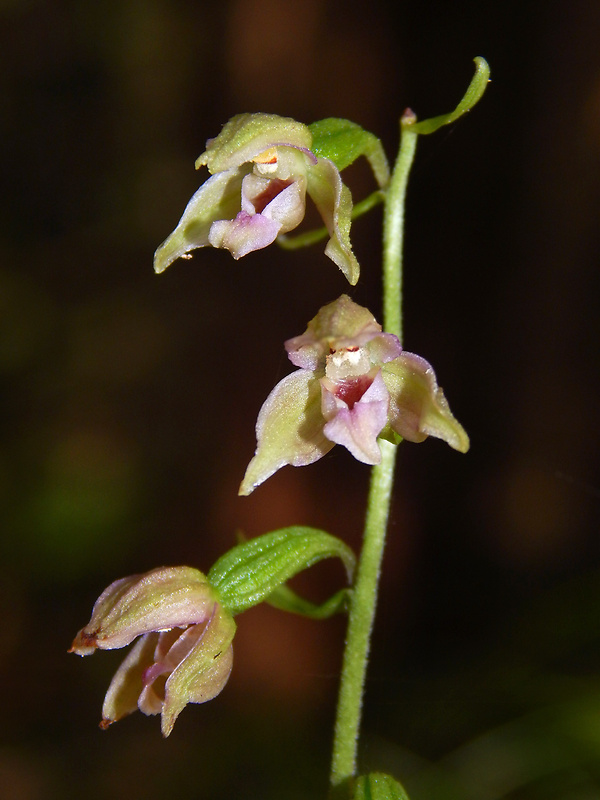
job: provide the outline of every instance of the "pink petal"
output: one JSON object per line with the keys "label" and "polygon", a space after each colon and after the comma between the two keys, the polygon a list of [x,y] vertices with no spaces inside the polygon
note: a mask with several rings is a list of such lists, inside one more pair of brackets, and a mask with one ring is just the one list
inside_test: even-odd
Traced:
{"label": "pink petal", "polygon": [[204,575],[197,570],[187,567],[162,567],[141,575],[134,576],[115,582],[101,595],[93,609],[91,621],[78,633],[71,650],[85,656],[95,649],[113,649],[125,646],[141,635],[154,631],[162,631],[177,627],[183,627],[209,619],[215,600],[214,594]]}
{"label": "pink petal", "polygon": [[389,402],[389,393],[378,371],[370,385],[359,400],[353,403],[344,399],[344,385],[336,384],[326,379],[321,379],[322,395],[322,408],[324,417],[328,420],[324,427],[324,432],[328,439],[347,448],[356,459],[366,464],[375,464],[380,462],[381,456],[377,438],[387,421]]}
{"label": "pink petal", "polygon": [[213,223],[210,229],[208,240],[213,247],[228,249],[236,260],[251,252],[266,247],[274,241],[281,229],[282,224],[261,214],[251,215],[242,210],[233,220],[220,220]]}

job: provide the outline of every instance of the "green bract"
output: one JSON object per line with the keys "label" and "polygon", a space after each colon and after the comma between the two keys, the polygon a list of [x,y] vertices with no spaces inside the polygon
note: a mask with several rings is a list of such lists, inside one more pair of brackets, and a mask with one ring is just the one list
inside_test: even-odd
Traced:
{"label": "green bract", "polygon": [[490,71],[489,66],[483,57],[477,57],[474,59],[476,66],[476,72],[465,94],[460,102],[452,112],[411,124],[412,131],[421,134],[426,134],[433,133],[441,127],[451,123],[470,110],[481,98],[490,79]]}
{"label": "green bract", "polygon": [[340,171],[351,165],[357,158],[363,155],[367,158],[380,188],[385,188],[389,180],[389,165],[380,140],[373,134],[365,130],[360,126],[346,119],[334,118],[327,118],[308,125],[313,137],[311,150],[319,157],[324,157],[330,159]]}
{"label": "green bract", "polygon": [[[279,587],[299,572],[328,557],[339,557],[345,566],[349,582],[352,576],[355,562],[355,556],[347,545],[335,537],[322,531],[308,527],[294,526],[262,535],[235,547],[219,559],[213,566],[207,576],[210,584],[218,594],[221,604],[232,614],[237,614],[267,599]],[[277,605],[285,607],[286,598],[284,596]],[[303,613],[298,607],[293,610]]]}
{"label": "green bract", "polygon": [[342,589],[320,604],[313,603],[299,596],[286,585],[281,585],[268,596],[265,602],[274,607],[284,611],[319,620],[328,618],[338,613],[345,613],[348,609],[352,589]]}
{"label": "green bract", "polygon": [[356,781],[352,795],[350,800],[409,800],[408,796],[403,788],[395,779],[388,775],[381,773],[371,773],[365,776],[360,776]]}

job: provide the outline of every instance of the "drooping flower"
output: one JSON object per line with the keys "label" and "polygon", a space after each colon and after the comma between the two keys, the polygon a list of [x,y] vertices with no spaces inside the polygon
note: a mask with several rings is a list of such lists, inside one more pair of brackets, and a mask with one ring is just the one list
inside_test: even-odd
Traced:
{"label": "drooping flower", "polygon": [[155,272],[163,272],[176,258],[187,257],[191,250],[209,245],[228,249],[236,259],[269,245],[279,236],[296,228],[305,216],[306,193],[313,200],[328,230],[330,236],[325,252],[341,269],[351,284],[355,284],[359,276],[359,265],[352,251],[349,236],[352,208],[351,192],[343,183],[338,169],[331,159],[317,156],[310,150],[313,138],[309,127],[292,119],[266,114],[240,114],[231,119],[216,138],[208,140],[206,150],[196,161],[196,167],[207,165],[211,176],[191,198],[176,228],[156,251],[154,260]]}
{"label": "drooping flower", "polygon": [[451,412],[430,364],[420,356],[404,352],[397,337],[383,331],[370,312],[343,294],[339,299],[323,307],[308,325],[305,334],[286,341],[285,346],[292,363],[299,368],[277,384],[260,410],[257,422],[257,450],[248,467],[239,491],[240,495],[247,495],[284,465],[303,466],[320,459],[336,444],[344,445],[357,460],[370,465],[380,463],[379,436],[396,443],[402,439],[420,443],[429,435],[442,439],[459,452],[466,452],[469,446],[468,436]]}
{"label": "drooping flower", "polygon": [[97,649],[112,649],[124,647],[140,637],[114,675],[103,704],[101,728],[105,728],[138,708],[147,715],[161,714],[161,726],[164,737],[169,735],[178,716],[187,703],[204,703],[219,694],[228,680],[232,666],[232,641],[236,626],[231,614],[222,607],[215,592],[200,571],[187,567],[162,567],[146,573],[117,580],[104,591],[94,606],[90,622],[78,633],[69,651],[83,656],[92,654]]}

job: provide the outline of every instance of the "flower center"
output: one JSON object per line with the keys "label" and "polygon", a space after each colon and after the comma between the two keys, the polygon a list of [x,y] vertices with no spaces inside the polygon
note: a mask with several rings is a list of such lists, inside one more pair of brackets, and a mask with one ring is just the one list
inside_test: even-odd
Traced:
{"label": "flower center", "polygon": [[325,371],[328,378],[334,381],[343,381],[347,379],[363,375],[368,372],[371,366],[369,355],[365,348],[361,348],[357,346],[335,349],[331,347],[326,359],[326,364]]}
{"label": "flower center", "polygon": [[277,168],[278,155],[277,154],[277,149],[273,147],[256,156],[252,161],[258,165],[258,173],[263,175],[274,172]]}
{"label": "flower center", "polygon": [[254,197],[252,199],[252,205],[254,206],[256,213],[262,213],[266,206],[278,195],[286,188],[290,185],[290,181],[286,181],[279,179],[271,179],[265,189]]}
{"label": "flower center", "polygon": [[344,381],[337,385],[334,393],[336,397],[346,403],[351,411],[355,404],[360,401],[365,393],[372,383],[372,378],[368,375],[362,375],[362,376]]}

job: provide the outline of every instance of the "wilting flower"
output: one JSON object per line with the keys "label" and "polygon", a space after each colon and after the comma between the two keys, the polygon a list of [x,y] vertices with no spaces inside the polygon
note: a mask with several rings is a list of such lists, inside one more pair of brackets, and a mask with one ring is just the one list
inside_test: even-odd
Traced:
{"label": "wilting flower", "polygon": [[112,649],[124,647],[140,637],[114,675],[103,704],[101,727],[105,728],[137,708],[149,715],[161,713],[161,726],[164,737],[169,735],[177,717],[187,703],[204,703],[219,694],[228,680],[232,666],[232,641],[236,626],[231,614],[220,605],[216,594],[202,573],[189,567],[162,567],[146,573],[117,580],[104,591],[94,606],[90,622],[77,635],[70,650],[82,656],[91,654],[97,649]]}
{"label": "wilting flower", "polygon": [[305,333],[284,343],[289,357],[298,369],[277,384],[260,410],[257,423],[257,450],[248,467],[239,492],[245,496],[284,465],[303,466],[320,459],[336,444],[344,445],[360,462],[373,465],[381,461],[381,453],[377,438],[382,437],[396,443],[401,438],[420,443],[429,435],[443,439],[456,450],[466,452],[469,446],[468,436],[452,414],[430,364],[419,356],[404,352],[397,337],[384,332],[370,312],[344,295],[337,300],[323,307],[309,324]]}
{"label": "wilting flower", "polygon": [[312,134],[308,127],[292,119],[266,114],[242,114],[231,118],[216,138],[208,140],[206,151],[197,159],[196,168],[206,164],[212,176],[193,195],[176,228],[155,253],[154,265],[156,272],[162,272],[177,258],[186,256],[193,249],[209,245],[228,249],[236,259],[269,245],[279,236],[296,228],[305,216],[306,193],[313,199],[330,235],[325,252],[341,269],[351,284],[355,284],[359,276],[359,265],[351,249],[349,235],[352,207],[351,192],[342,182],[339,170],[330,159],[317,157],[311,150]]}

